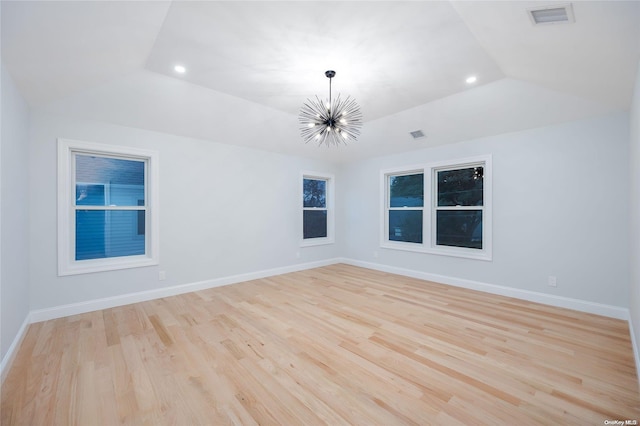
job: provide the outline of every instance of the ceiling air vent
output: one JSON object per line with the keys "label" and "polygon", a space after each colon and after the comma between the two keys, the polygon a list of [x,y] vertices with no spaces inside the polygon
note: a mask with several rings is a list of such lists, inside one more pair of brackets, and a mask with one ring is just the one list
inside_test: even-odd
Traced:
{"label": "ceiling air vent", "polygon": [[422,130],[411,131],[410,133],[413,138],[414,139],[418,139],[424,137],[426,137],[425,136]]}
{"label": "ceiling air vent", "polygon": [[575,22],[573,11],[572,4],[568,3],[566,4],[560,4],[551,6],[539,7],[528,9],[528,13],[534,25],[560,24],[565,23],[571,23]]}

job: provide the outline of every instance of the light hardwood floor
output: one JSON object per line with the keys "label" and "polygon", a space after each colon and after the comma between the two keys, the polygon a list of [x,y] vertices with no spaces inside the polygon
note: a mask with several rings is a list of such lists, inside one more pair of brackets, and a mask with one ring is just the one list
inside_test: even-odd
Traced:
{"label": "light hardwood floor", "polygon": [[178,425],[313,425],[317,424],[398,425],[405,424],[486,425],[603,425],[605,420],[640,420],[640,399],[627,323],[621,321],[344,265],[336,265],[39,323],[31,325],[2,389],[1,425],[115,425],[119,424]]}

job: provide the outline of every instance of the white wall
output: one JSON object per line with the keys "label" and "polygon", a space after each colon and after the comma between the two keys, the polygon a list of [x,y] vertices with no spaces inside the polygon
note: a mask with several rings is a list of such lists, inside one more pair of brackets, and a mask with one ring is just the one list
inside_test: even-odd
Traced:
{"label": "white wall", "polygon": [[[629,261],[628,257],[629,189],[629,164],[628,159],[629,117],[626,113],[496,136],[349,164],[343,173],[342,214],[347,258],[455,278],[572,298],[621,307],[628,307]],[[493,154],[493,262],[383,249],[379,247],[380,211],[380,170],[431,161],[450,160],[484,154]],[[557,288],[548,287],[547,280],[548,275],[557,275]]]}
{"label": "white wall", "polygon": [[[622,307],[628,307],[629,261],[628,257],[629,189],[629,115],[619,114],[475,140],[336,166],[323,162],[80,119],[65,118],[46,112],[32,113],[30,166],[31,258],[34,266],[31,272],[31,309],[36,310],[184,284],[342,256],[390,266]],[[56,137],[157,149],[161,159],[161,266],[68,277],[56,276]],[[492,153],[494,169],[494,254],[491,262],[379,249],[379,185],[380,169]],[[336,245],[298,248],[298,188],[301,169],[337,174]],[[558,288],[547,287],[547,275],[558,276]],[[167,271],[167,281],[158,281],[159,270]]]}
{"label": "white wall", "polygon": [[[635,87],[630,115],[630,156],[631,178],[630,192],[629,196],[631,205],[630,212],[630,256],[631,274],[629,300],[630,314],[630,322],[633,328],[636,353],[635,352],[637,369],[640,369],[640,354],[638,354],[640,342],[640,63],[639,63]],[[640,371],[638,371],[639,378],[640,380]]]}
{"label": "white wall", "polygon": [[[338,255],[338,244],[299,248],[299,189],[302,170],[335,173],[336,167],[328,163],[246,148],[91,121],[63,117],[43,112],[32,112],[30,141],[32,146],[30,157],[31,251],[34,266],[31,272],[31,309],[36,310],[146,291],[332,258]],[[160,266],[63,277],[57,277],[56,248],[56,141],[57,137],[158,150],[160,155]],[[158,271],[166,271],[166,281],[158,281]]]}
{"label": "white wall", "polygon": [[1,252],[0,281],[0,356],[3,367],[6,362],[5,357],[28,316],[29,310],[29,195],[28,155],[29,151],[28,136],[29,114],[28,107],[5,68],[1,65],[1,108],[2,116],[0,158],[1,163],[0,218],[0,248]]}

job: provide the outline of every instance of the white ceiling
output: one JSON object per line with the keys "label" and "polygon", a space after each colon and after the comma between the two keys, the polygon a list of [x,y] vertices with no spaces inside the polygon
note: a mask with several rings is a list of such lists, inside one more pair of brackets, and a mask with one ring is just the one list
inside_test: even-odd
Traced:
{"label": "white ceiling", "polygon": [[[399,2],[215,1],[42,1],[2,1],[2,59],[31,108],[191,137],[339,161],[386,154],[541,126],[628,109],[640,55],[640,1],[573,1],[575,24],[533,26],[527,14],[528,7],[555,4],[526,1],[472,2],[426,1]],[[298,135],[297,111],[307,98],[328,95],[327,69],[335,69],[334,92],[356,97],[365,118],[361,139],[344,148],[328,150],[305,145]],[[412,141],[408,132],[422,128],[427,138]],[[172,68],[179,62],[188,68],[184,75],[177,75]],[[469,74],[479,77],[477,83],[469,87],[464,81]]]}

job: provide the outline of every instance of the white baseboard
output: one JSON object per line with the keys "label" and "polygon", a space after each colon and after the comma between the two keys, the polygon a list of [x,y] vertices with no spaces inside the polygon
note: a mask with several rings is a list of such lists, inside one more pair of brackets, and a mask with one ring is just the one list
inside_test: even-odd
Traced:
{"label": "white baseboard", "polygon": [[38,322],[105,309],[187,293],[257,279],[329,265],[338,263],[340,259],[330,259],[321,261],[310,262],[242,274],[163,288],[88,301],[31,311],[31,322]]}
{"label": "white baseboard", "polygon": [[31,322],[37,322],[145,301],[221,286],[288,273],[339,263],[343,263],[375,270],[476,290],[579,311],[625,320],[629,320],[629,310],[621,307],[542,293],[491,284],[470,280],[435,274],[347,258],[334,258],[321,261],[311,262],[259,271],[192,283],[88,301],[31,311],[30,316]]}
{"label": "white baseboard", "polygon": [[632,320],[630,316],[628,323],[629,323],[629,329],[631,337],[631,341],[635,360],[636,369],[636,373],[638,381],[639,387],[640,389],[640,348],[638,345],[640,342],[638,342],[635,336],[634,328]]}
{"label": "white baseboard", "polygon": [[4,357],[0,363],[0,385],[3,383],[9,371],[17,353],[17,351],[21,344],[26,334],[28,327],[32,322],[29,314],[28,313],[21,326],[18,331],[16,336],[13,341]]}
{"label": "white baseboard", "polygon": [[358,260],[343,258],[340,262],[352,265],[381,271],[435,282],[504,296],[511,297],[558,307],[565,308],[629,321],[629,310],[621,307],[559,296],[491,284],[470,280],[435,274]]}

